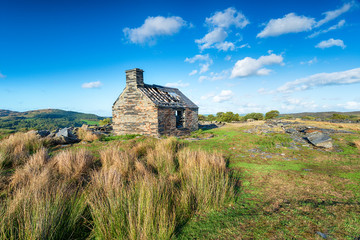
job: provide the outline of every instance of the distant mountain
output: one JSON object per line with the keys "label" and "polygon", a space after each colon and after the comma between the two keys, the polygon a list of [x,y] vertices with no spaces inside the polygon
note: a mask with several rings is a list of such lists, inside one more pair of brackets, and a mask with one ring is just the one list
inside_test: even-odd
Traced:
{"label": "distant mountain", "polygon": [[0,110],[0,130],[11,130],[15,131],[33,129],[41,130],[42,129],[51,130],[64,127],[76,127],[80,126],[85,123],[90,124],[94,124],[101,120],[105,117],[100,117],[94,114],[89,114],[71,111],[67,111],[56,109],[42,109],[40,110],[35,110],[23,112],[18,112],[7,110]]}
{"label": "distant mountain", "polygon": [[346,112],[338,112],[332,111],[330,112],[308,112],[298,113],[284,114],[280,114],[280,116],[290,116],[296,118],[302,118],[308,116],[316,118],[325,119],[330,118],[334,115],[332,114],[339,114],[346,115],[350,117],[352,116],[360,118],[360,111]]}

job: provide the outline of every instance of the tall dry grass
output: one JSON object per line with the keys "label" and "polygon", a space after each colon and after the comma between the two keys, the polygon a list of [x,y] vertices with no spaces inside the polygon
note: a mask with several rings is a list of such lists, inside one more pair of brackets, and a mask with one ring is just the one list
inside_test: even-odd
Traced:
{"label": "tall dry grass", "polygon": [[359,151],[360,149],[360,140],[355,140],[353,141],[355,145],[358,149]]}
{"label": "tall dry grass", "polygon": [[233,200],[235,196],[234,187],[236,183],[228,171],[224,158],[219,154],[191,150],[183,146],[174,137],[163,140],[146,140],[135,144],[125,152],[114,146],[99,151],[100,162],[89,152],[83,149],[74,151],[69,150],[61,151],[51,158],[46,149],[34,143],[34,147],[23,155],[16,155],[22,157],[21,164],[17,164],[10,178],[8,187],[0,200],[0,239],[86,239],[90,238],[101,239],[171,239],[179,227],[186,223],[197,211],[207,211],[221,206]]}
{"label": "tall dry grass", "polygon": [[[73,236],[80,235],[79,230],[86,231],[83,222],[87,206],[84,191],[80,183],[74,184],[74,181],[68,181],[84,171],[84,165],[77,163],[86,161],[86,159],[79,161],[79,157],[86,158],[86,154],[81,152],[70,153],[66,155],[68,161],[74,161],[70,166],[79,166],[71,169],[76,173],[71,176],[58,165],[64,162],[64,154],[62,153],[50,160],[46,150],[42,148],[28,159],[25,164],[17,169],[11,178],[10,187],[5,200],[1,202],[0,210],[2,215],[0,222],[0,239],[69,239]],[[65,166],[70,165],[66,163]]]}
{"label": "tall dry grass", "polygon": [[89,130],[87,130],[83,128],[79,128],[76,133],[79,139],[81,139],[81,140],[90,142],[95,141],[100,139],[100,135],[98,134],[96,134]]}
{"label": "tall dry grass", "polygon": [[206,152],[190,150],[186,148],[178,151],[181,147],[177,139],[171,138],[157,142],[151,146],[143,143],[129,151],[122,152],[116,149],[109,149],[101,152],[101,160],[103,164],[103,168],[93,173],[89,193],[89,203],[94,224],[94,237],[101,239],[168,239],[172,237],[176,228],[183,224],[197,211],[204,211],[221,206],[234,199],[234,181],[227,172],[225,160],[220,154],[211,154]]}
{"label": "tall dry grass", "polygon": [[20,132],[9,136],[8,138],[4,139],[0,142],[0,168],[4,168],[5,165],[19,166],[19,165],[23,164],[26,159],[33,153],[39,149],[44,146],[44,141],[37,136],[34,132],[20,133]]}

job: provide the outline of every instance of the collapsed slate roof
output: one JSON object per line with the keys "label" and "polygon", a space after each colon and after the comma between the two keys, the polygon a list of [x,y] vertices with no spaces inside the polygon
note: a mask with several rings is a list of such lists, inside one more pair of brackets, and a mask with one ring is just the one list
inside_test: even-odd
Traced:
{"label": "collapsed slate roof", "polygon": [[195,104],[183,94],[182,95],[181,91],[175,88],[165,87],[164,86],[144,84],[143,86],[138,86],[138,89],[146,95],[156,106],[161,107],[187,108],[198,109],[198,106]]}

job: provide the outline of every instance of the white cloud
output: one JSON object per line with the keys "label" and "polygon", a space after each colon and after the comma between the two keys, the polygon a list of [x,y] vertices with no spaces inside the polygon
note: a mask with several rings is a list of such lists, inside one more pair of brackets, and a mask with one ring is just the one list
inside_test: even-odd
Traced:
{"label": "white cloud", "polygon": [[230,61],[232,57],[229,55],[228,54],[225,58],[226,61]]}
{"label": "white cloud", "polygon": [[302,64],[302,65],[305,64],[311,65],[318,62],[317,57],[314,57],[314,58],[308,61],[305,62],[303,61],[299,63]]}
{"label": "white cloud", "polygon": [[103,85],[100,81],[96,81],[94,82],[90,82],[82,84],[82,88],[99,88]]}
{"label": "white cloud", "polygon": [[281,108],[285,110],[289,111],[297,109],[301,109],[301,110],[305,109],[310,110],[315,110],[318,106],[319,108],[318,104],[314,103],[316,102],[312,100],[307,100],[289,97],[285,98],[281,98],[282,103]]}
{"label": "white cloud", "polygon": [[331,38],[329,40],[325,40],[317,44],[317,45],[314,47],[323,49],[325,48],[329,48],[334,46],[338,46],[344,49],[347,46],[345,46],[343,41],[339,39],[335,39]]}
{"label": "white cloud", "polygon": [[212,16],[210,18],[206,18],[206,23],[210,25],[215,27],[228,28],[233,25],[237,27],[238,28],[244,28],[247,24],[248,26],[249,22],[245,16],[240,12],[239,12],[234,8],[231,7],[227,9],[221,12],[221,11],[217,12]]}
{"label": "white cloud", "polygon": [[313,38],[321,34],[326,33],[330,31],[338,29],[344,26],[345,24],[345,20],[340,20],[337,24],[332,26],[327,29],[315,32],[308,36],[308,38]]}
{"label": "white cloud", "polygon": [[345,4],[340,8],[332,11],[328,11],[322,14],[325,15],[324,19],[321,20],[317,22],[316,27],[318,27],[336,18],[342,14],[348,11],[355,5],[354,2],[350,2]]}
{"label": "white cloud", "polygon": [[346,102],[345,104],[340,104],[338,105],[346,109],[351,110],[360,110],[360,102],[352,101],[348,101],[350,102]]}
{"label": "white cloud", "polygon": [[171,87],[178,88],[185,87],[189,86],[189,83],[183,83],[182,80],[179,80],[179,81],[171,83],[166,83],[165,86],[167,87]]}
{"label": "white cloud", "polygon": [[238,109],[239,113],[243,113],[258,112],[266,112],[266,108],[267,109],[265,106],[259,105],[255,103],[248,103],[241,105]]}
{"label": "white cloud", "polygon": [[214,46],[219,50],[226,51],[231,50],[231,51],[235,50],[235,47],[234,43],[225,41],[224,42],[218,43]]}
{"label": "white cloud", "polygon": [[205,80],[213,81],[222,80],[228,77],[229,73],[229,71],[228,70],[224,70],[219,73],[216,73],[212,72],[208,75],[210,76],[200,76],[199,78],[199,82],[201,82]]}
{"label": "white cloud", "polygon": [[247,42],[246,44],[242,44],[239,48],[246,48],[244,47],[248,48],[252,48],[251,47]]}
{"label": "white cloud", "polygon": [[245,16],[234,8],[229,8],[222,11],[216,12],[210,17],[206,19],[206,23],[209,27],[209,31],[204,37],[200,39],[196,39],[195,41],[198,45],[201,51],[211,48],[215,48],[221,51],[227,51],[231,50],[232,51],[236,49],[235,43],[224,40],[228,37],[228,29],[233,26],[237,28],[243,28],[250,23]]}
{"label": "white cloud", "polygon": [[198,71],[196,70],[194,70],[190,72],[189,75],[190,76],[192,76],[198,73]]}
{"label": "white cloud", "polygon": [[202,50],[210,48],[212,48],[215,43],[220,43],[224,41],[228,35],[223,28],[215,28],[214,30],[208,33],[201,39],[196,39],[195,42],[198,43],[200,49]]}
{"label": "white cloud", "polygon": [[222,90],[220,93],[220,94],[214,96],[212,99],[214,102],[220,103],[222,102],[231,100],[231,99],[233,96],[234,95],[232,91],[230,90]]}
{"label": "white cloud", "polygon": [[326,73],[321,73],[315,74],[305,78],[297,79],[297,80],[285,83],[285,84],[277,89],[277,92],[288,93],[298,91],[302,91],[319,87],[327,86],[332,85],[344,85],[351,84],[360,83],[360,68],[357,68],[349,70],[340,72]]}
{"label": "white cloud", "polygon": [[183,26],[186,26],[186,22],[180,17],[176,16],[168,17],[158,16],[156,17],[148,17],[145,21],[143,25],[137,28],[124,28],[123,31],[126,37],[133,43],[143,44],[147,42],[151,44],[155,43],[156,37],[164,35],[172,35],[180,31]]}
{"label": "white cloud", "polygon": [[[198,61],[201,62],[205,62],[199,64],[200,69],[199,73],[204,73],[208,71],[210,66],[213,62],[213,61],[209,56],[209,54],[204,55],[198,54],[191,58],[187,58],[186,57],[185,62],[194,63]],[[191,74],[192,75],[196,74],[198,72],[197,70],[193,70],[189,75]]]}
{"label": "white cloud", "polygon": [[275,19],[271,19],[266,25],[266,27],[256,36],[262,38],[273,36],[278,36],[283,34],[300,32],[307,31],[311,30],[313,26],[316,22],[315,22],[314,18],[310,18],[305,16],[298,16],[294,13],[290,13],[281,18]]}
{"label": "white cloud", "polygon": [[5,78],[7,76],[3,75],[0,71],[0,78]]}
{"label": "white cloud", "polygon": [[249,57],[237,61],[233,69],[232,68],[231,78],[240,77],[245,77],[255,75],[267,75],[272,71],[269,69],[267,69],[263,67],[267,65],[278,64],[283,64],[283,58],[281,55],[271,54],[266,56],[261,56],[260,58],[256,59]]}
{"label": "white cloud", "polygon": [[209,54],[204,55],[198,54],[191,58],[187,58],[186,57],[185,62],[194,63],[197,61],[201,61],[210,62],[212,63],[212,59],[209,56]]}
{"label": "white cloud", "polygon": [[202,95],[200,99],[202,100],[206,100],[215,96],[215,94],[211,93],[208,94],[203,96]]}
{"label": "white cloud", "polygon": [[210,63],[206,63],[204,64],[200,64],[201,68],[199,73],[202,74],[200,73],[204,73],[208,71],[209,69]]}

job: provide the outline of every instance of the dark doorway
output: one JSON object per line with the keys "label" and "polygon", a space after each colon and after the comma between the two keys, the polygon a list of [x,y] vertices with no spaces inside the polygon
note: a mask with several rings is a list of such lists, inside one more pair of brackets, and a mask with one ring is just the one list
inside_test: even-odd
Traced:
{"label": "dark doorway", "polygon": [[176,115],[176,128],[183,128],[184,126],[184,111],[182,110],[177,110],[175,111]]}

